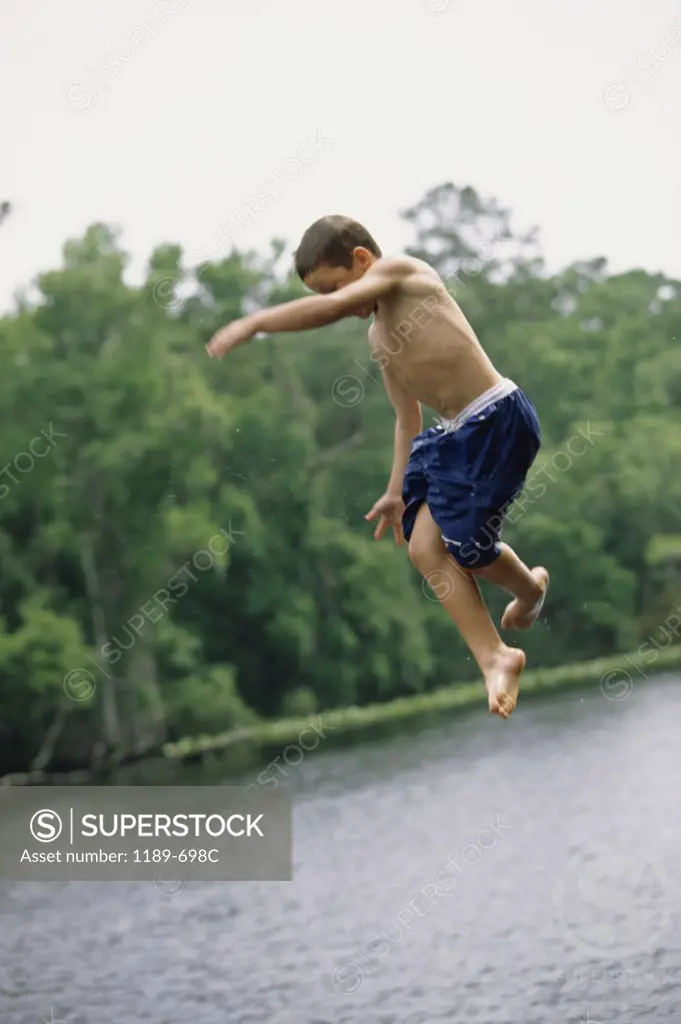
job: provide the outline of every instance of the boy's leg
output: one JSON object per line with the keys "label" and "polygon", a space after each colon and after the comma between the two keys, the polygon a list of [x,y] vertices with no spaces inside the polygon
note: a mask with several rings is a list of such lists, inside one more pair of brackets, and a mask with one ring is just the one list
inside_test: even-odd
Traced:
{"label": "boy's leg", "polygon": [[477,570],[473,567],[472,572],[513,595],[515,599],[507,606],[501,621],[502,629],[529,629],[536,621],[542,610],[549,582],[549,575],[546,569],[540,566],[530,570],[507,544],[502,542],[498,545],[500,553],[496,560],[484,568]]}
{"label": "boy's leg", "polygon": [[477,583],[471,573],[458,566],[448,554],[439,529],[433,520],[427,505],[423,503],[419,509],[409,543],[409,554],[412,561],[427,581],[437,579],[437,589],[443,593],[438,599],[453,620],[472,653],[483,674],[488,692],[490,711],[507,719],[516,706],[520,676],[525,665],[525,654],[521,650],[508,648],[501,640],[485,605]]}

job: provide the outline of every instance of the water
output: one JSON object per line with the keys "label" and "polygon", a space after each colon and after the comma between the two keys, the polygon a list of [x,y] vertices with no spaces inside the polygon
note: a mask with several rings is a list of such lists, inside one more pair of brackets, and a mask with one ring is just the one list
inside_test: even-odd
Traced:
{"label": "water", "polygon": [[176,895],[164,895],[151,884],[0,884],[0,1022],[9,1024],[256,1024],[559,1024],[681,1020],[681,883],[676,869],[681,839],[679,745],[680,681],[646,682],[621,702],[605,700],[598,689],[524,704],[508,723],[490,719],[480,709],[419,734],[318,757],[286,769],[297,792],[295,822],[295,880],[291,883],[190,884]]}

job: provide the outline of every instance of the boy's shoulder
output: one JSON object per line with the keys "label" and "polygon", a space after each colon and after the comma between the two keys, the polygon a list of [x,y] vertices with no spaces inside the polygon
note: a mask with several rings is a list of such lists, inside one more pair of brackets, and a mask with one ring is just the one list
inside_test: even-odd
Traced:
{"label": "boy's shoulder", "polygon": [[441,280],[437,272],[428,264],[424,261],[408,255],[399,254],[397,255],[380,257],[373,265],[371,269],[373,272],[380,273],[393,278],[398,282],[417,275],[426,277],[432,280]]}

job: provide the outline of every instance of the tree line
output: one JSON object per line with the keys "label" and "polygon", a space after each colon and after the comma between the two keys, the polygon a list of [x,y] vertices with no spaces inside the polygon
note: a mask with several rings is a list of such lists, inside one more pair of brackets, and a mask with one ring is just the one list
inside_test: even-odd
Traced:
{"label": "tree line", "polygon": [[[475,667],[433,593],[389,540],[374,542],[364,515],[385,487],[392,457],[392,413],[367,347],[365,323],[349,320],[319,331],[259,339],[218,363],[207,358],[203,346],[218,326],[255,307],[303,295],[282,239],[264,253],[235,251],[186,275],[179,246],[163,245],[152,254],[141,286],[126,282],[127,258],[115,229],[99,223],[64,246],[62,267],[44,273],[0,322],[0,405],[4,413],[0,494],[0,773],[35,768],[69,768],[142,754],[164,740],[236,727],[269,717],[382,701],[476,678]],[[581,261],[554,275],[546,271],[537,231],[515,232],[509,211],[473,190],[444,183],[403,213],[412,230],[411,252],[436,266],[499,369],[528,391],[540,413],[544,445],[504,533],[528,563],[549,565],[553,585],[544,621],[522,639],[531,667],[556,665],[626,650],[648,637],[665,647],[663,623],[681,600],[681,361],[678,352],[681,306],[680,282],[638,269],[612,275],[604,258]],[[496,617],[505,602],[490,594]]]}

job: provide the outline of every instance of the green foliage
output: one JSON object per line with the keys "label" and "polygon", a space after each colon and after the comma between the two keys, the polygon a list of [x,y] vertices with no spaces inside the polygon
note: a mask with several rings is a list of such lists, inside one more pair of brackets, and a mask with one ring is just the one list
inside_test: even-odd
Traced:
{"label": "green foliage", "polygon": [[281,709],[282,718],[301,718],[313,715],[318,711],[318,703],[317,696],[311,688],[301,687],[285,695]]}
{"label": "green foliage", "polygon": [[[63,266],[39,277],[37,295],[0,320],[0,405],[4,413],[0,489],[0,774],[34,766],[70,766],[147,749],[193,734],[228,732],[283,715],[294,718],[409,699],[426,702],[443,685],[473,677],[470,654],[402,551],[374,541],[363,515],[383,490],[391,467],[392,415],[367,347],[364,323],[350,320],[306,335],[258,339],[220,363],[206,359],[204,344],[218,326],[249,308],[302,295],[300,282],[286,272],[283,241],[264,255],[236,252],[197,269],[188,287],[178,246],[161,245],[150,257],[145,283],[136,288],[125,282],[126,258],[113,228],[95,225],[64,247]],[[544,269],[535,232],[516,233],[508,211],[470,189],[444,183],[404,214],[414,230],[414,252],[438,268],[498,367],[529,392],[540,412],[544,442],[527,491],[504,535],[529,564],[547,564],[553,579],[545,620],[522,640],[534,669],[605,656],[651,636],[681,602],[678,538],[681,534],[681,366],[677,344],[681,320],[681,284],[640,270],[611,276],[604,259],[579,262],[552,277]],[[491,593],[491,607],[498,617],[505,598]]]}
{"label": "green foliage", "polygon": [[246,706],[236,688],[234,670],[229,666],[214,665],[183,678],[173,689],[166,708],[178,734],[181,726],[182,733],[194,735],[251,726],[257,721],[257,715]]}

